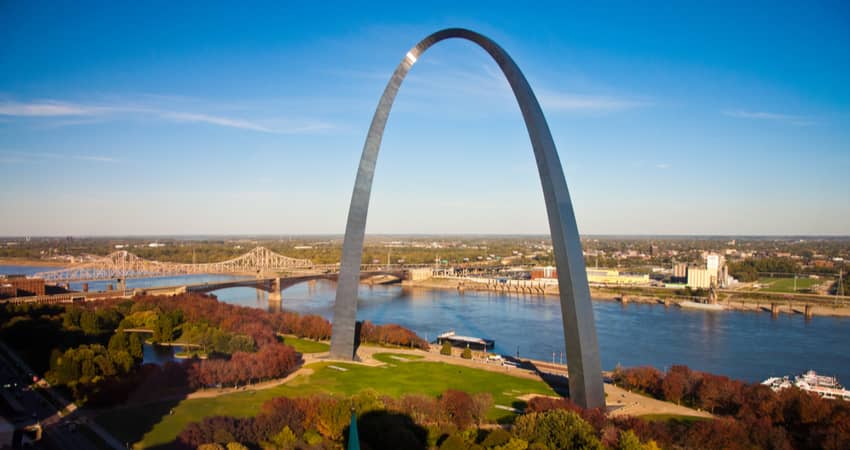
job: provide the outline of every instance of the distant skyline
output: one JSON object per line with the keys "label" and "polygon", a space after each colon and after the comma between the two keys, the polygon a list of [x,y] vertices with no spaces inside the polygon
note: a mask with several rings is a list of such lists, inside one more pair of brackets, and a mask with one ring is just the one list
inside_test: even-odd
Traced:
{"label": "distant skyline", "polygon": [[[379,97],[392,71],[410,47],[431,32],[446,27],[467,27],[493,38],[514,57],[539,97],[561,157],[582,235],[816,236],[850,234],[850,26],[849,2],[743,5],[735,3],[635,5],[627,2],[596,6],[560,2],[524,10],[509,2],[489,2],[480,6],[435,2],[429,12],[418,5],[325,3],[319,5],[150,3],[119,5],[110,2],[0,3],[0,230],[0,236],[342,235],[362,143]],[[470,43],[450,40],[433,47],[414,67],[401,89],[387,127],[374,185],[367,234],[548,235],[542,195],[528,138],[519,111],[494,62]]]}

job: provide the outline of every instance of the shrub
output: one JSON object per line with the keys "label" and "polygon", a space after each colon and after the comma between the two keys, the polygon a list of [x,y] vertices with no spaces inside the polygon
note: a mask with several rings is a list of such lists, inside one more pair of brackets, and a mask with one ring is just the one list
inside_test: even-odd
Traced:
{"label": "shrub", "polygon": [[472,353],[469,347],[467,347],[463,352],[461,356],[465,359],[472,359]]}
{"label": "shrub", "polygon": [[467,450],[469,447],[469,445],[460,434],[456,433],[451,435],[443,441],[439,448],[441,450]]}
{"label": "shrub", "polygon": [[452,354],[452,346],[450,342],[448,341],[444,341],[441,348],[440,353],[443,355],[451,356]]}
{"label": "shrub", "polygon": [[498,428],[489,433],[480,444],[486,448],[488,448],[505,445],[510,441],[511,437],[510,433],[500,428]]}

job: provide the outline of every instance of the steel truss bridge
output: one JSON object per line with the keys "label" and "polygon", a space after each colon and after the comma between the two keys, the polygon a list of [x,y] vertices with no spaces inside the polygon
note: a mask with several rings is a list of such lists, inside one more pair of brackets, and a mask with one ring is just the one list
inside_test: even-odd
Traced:
{"label": "steel truss bridge", "polygon": [[175,263],[146,260],[126,251],[118,251],[101,258],[64,269],[36,273],[33,277],[42,278],[49,282],[65,283],[76,281],[86,281],[173,276],[208,273],[245,273],[260,274],[307,269],[328,270],[337,266],[316,266],[311,260],[291,258],[274,252],[264,247],[258,246],[242,256],[221,262],[197,264]]}

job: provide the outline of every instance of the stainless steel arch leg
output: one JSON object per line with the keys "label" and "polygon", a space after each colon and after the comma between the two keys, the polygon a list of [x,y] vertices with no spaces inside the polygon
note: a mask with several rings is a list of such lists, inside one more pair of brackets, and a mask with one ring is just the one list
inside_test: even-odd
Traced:
{"label": "stainless steel arch leg", "polygon": [[394,99],[405,76],[422,53],[434,44],[445,39],[458,38],[474,42],[490,54],[505,75],[514,93],[521,110],[532,145],[541,181],[558,272],[561,307],[570,377],[570,398],[584,408],[605,407],[601,366],[592,307],[582,250],[572,205],[559,157],[544,115],[530,86],[519,68],[506,52],[489,38],[469,30],[453,28],[439,31],[425,38],[409,51],[394,72],[380,100],[369,130],[363,151],[352,196],[345,233],[341,265],[334,309],[331,355],[336,358],[353,359],[355,350],[355,335],[358,282],[372,182],[383,133]]}

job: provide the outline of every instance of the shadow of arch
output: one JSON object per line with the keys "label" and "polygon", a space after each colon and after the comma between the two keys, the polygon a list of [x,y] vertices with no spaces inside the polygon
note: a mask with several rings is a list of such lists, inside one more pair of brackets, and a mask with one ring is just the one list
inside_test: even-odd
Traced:
{"label": "shadow of arch", "polygon": [[[423,427],[415,423],[412,418],[404,414],[380,410],[367,412],[357,419],[357,425],[359,436],[360,448],[372,450],[394,450],[398,449],[421,450],[427,450],[428,431]],[[344,446],[348,448],[349,427],[345,427],[343,434],[345,438]]]}
{"label": "shadow of arch", "polygon": [[559,157],[542,110],[528,82],[516,64],[502,48],[485,36],[466,29],[452,28],[439,31],[428,36],[407,52],[390,79],[379,102],[366,139],[351,200],[343,246],[342,258],[334,308],[331,353],[334,358],[351,359],[355,357],[355,333],[358,274],[361,262],[367,216],[373,178],[383,133],[396,95],[406,75],[421,55],[434,44],[447,39],[459,38],[473,42],[486,51],[497,63],[510,85],[519,105],[531,142],[542,186],[558,272],[563,325],[570,371],[569,383],[573,401],[586,408],[604,407],[605,403],[598,345],[591,301],[582,250],[572,205]]}

